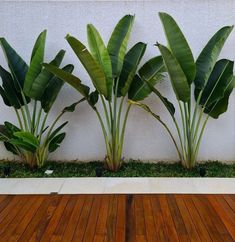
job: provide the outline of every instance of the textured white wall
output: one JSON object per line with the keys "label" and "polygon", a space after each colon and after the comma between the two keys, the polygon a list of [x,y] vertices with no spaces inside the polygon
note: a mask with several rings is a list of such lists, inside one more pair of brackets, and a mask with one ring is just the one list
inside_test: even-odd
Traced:
{"label": "textured white wall", "polygon": [[[157,41],[166,43],[161,25],[157,13],[163,11],[170,13],[180,25],[192,48],[195,59],[212,34],[224,25],[231,25],[235,23],[235,0],[171,0],[115,2],[109,1],[104,2],[100,1],[19,1],[3,1],[0,5],[1,26],[0,35],[5,37],[17,50],[25,60],[29,60],[32,47],[36,37],[44,28],[48,29],[46,59],[49,60],[60,47],[67,50],[65,61],[75,64],[75,74],[79,75],[84,82],[90,85],[90,81],[84,70],[77,60],[64,39],[68,32],[86,43],[86,23],[93,23],[100,31],[106,42],[117,21],[125,14],[136,14],[135,22],[130,41],[130,46],[137,41],[145,41],[148,45],[145,60],[159,53],[153,45]],[[166,133],[158,123],[138,108],[133,108],[130,117],[127,127],[124,154],[125,158],[130,158],[148,160],[177,160],[177,155],[174,147]],[[76,159],[85,160],[102,159],[105,154],[104,142],[99,124],[93,111],[84,103],[72,114],[67,116],[64,120],[71,120],[67,128],[67,136],[60,149],[51,155],[51,159],[66,160]],[[204,160],[212,160],[235,161],[235,97],[234,92],[230,100],[229,111],[217,120],[210,120],[207,127],[202,143],[199,159]],[[81,97],[67,84],[63,89],[53,110],[52,117],[62,108]],[[235,60],[235,29],[227,41],[221,56]],[[15,121],[14,112],[2,104],[2,99],[0,105],[0,122],[7,120]],[[145,101],[164,118],[169,119],[166,113],[156,98],[152,96]],[[174,101],[174,96],[168,82],[160,84],[159,88]],[[13,158],[1,144],[0,149],[0,158]],[[5,65],[1,51],[0,63]]]}

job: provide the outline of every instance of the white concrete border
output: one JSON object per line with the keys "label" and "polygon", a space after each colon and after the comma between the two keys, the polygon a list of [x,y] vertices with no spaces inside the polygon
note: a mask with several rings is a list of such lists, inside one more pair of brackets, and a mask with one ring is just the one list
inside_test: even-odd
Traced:
{"label": "white concrete border", "polygon": [[48,194],[52,193],[65,194],[128,194],[145,193],[166,194],[170,193],[181,194],[235,194],[235,178],[2,178],[0,181],[0,194]]}

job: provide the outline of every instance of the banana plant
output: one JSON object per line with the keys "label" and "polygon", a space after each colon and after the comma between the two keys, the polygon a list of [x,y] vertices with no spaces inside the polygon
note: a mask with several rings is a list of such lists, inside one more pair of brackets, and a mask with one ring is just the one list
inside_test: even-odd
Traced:
{"label": "banana plant", "polygon": [[[147,78],[150,83],[155,84],[159,78],[157,78],[163,67],[163,62],[161,57],[151,59],[142,66],[137,73],[139,64],[145,52],[146,44],[139,42],[137,43],[127,51],[127,46],[134,19],[133,15],[126,15],[119,21],[114,29],[106,47],[97,29],[91,24],[87,24],[87,34],[89,49],[75,37],[67,35],[66,39],[85,69],[89,75],[95,89],[92,93],[89,87],[83,84],[79,78],[62,70],[52,64],[44,64],[45,68],[61,79],[68,83],[78,91],[86,100],[96,113],[103,132],[106,148],[105,167],[112,171],[117,171],[121,166],[123,162],[122,152],[123,148],[125,131],[131,104],[125,108],[124,103],[126,99],[127,95],[131,98],[142,100],[150,94],[151,90],[146,83],[143,82],[143,75]],[[104,116],[101,111],[96,105],[100,97]]]}
{"label": "banana plant", "polygon": [[[162,101],[169,113],[175,126],[178,136],[178,141],[174,136],[171,130],[165,122],[146,105],[135,100],[131,102],[141,107],[149,113],[161,123],[167,131],[171,138],[176,148],[179,158],[184,166],[189,169],[195,166],[197,159],[200,145],[206,125],[210,117],[217,119],[220,115],[226,111],[228,107],[229,97],[234,87],[235,79],[233,72],[234,61],[226,59],[218,60],[219,55],[227,39],[234,26],[226,26],[217,31],[202,50],[196,61],[194,61],[193,55],[185,37],[174,19],[169,15],[165,13],[159,13],[160,17],[168,44],[167,47],[158,43],[156,44],[162,56],[167,73],[177,100],[180,114],[179,121],[175,116],[175,107],[167,98],[163,96],[157,88],[146,80],[145,81],[157,97]],[[195,101],[193,101],[193,92]]]}
{"label": "banana plant", "polygon": [[[58,148],[65,137],[65,132],[60,132],[67,122],[56,127],[58,121],[64,113],[74,111],[75,107],[79,102],[65,108],[61,112],[50,126],[47,125],[47,119],[50,111],[65,81],[63,81],[41,66],[44,59],[44,53],[46,37],[46,29],[38,36],[33,49],[29,66],[25,62],[10,45],[5,38],[0,38],[0,43],[8,65],[9,71],[0,66],[0,76],[2,80],[2,84],[0,87],[0,93],[5,104],[14,109],[18,122],[18,126],[6,121],[4,125],[0,125],[0,140],[3,141],[7,150],[20,157],[32,167],[38,166],[42,166],[48,157],[49,153],[53,152]],[[50,63],[56,66],[60,66],[66,51],[60,50],[55,57]],[[74,66],[69,64],[62,68],[67,73],[72,73]]]}

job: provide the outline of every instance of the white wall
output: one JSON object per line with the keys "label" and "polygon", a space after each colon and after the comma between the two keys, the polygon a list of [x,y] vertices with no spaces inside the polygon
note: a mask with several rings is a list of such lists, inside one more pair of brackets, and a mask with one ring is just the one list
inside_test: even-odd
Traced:
{"label": "white wall", "polygon": [[[180,25],[188,40],[196,58],[210,36],[221,27],[225,25],[231,25],[235,23],[235,0],[158,0],[156,1],[132,1],[126,2],[122,1],[116,2],[108,1],[104,2],[100,1],[39,1],[3,1],[0,5],[0,12],[1,20],[0,35],[5,37],[17,50],[25,60],[29,60],[32,47],[36,37],[44,28],[48,29],[47,48],[46,60],[49,60],[59,48],[65,48],[67,52],[65,62],[75,63],[76,67],[75,74],[79,75],[84,82],[90,85],[89,79],[66,42],[64,38],[67,33],[77,36],[82,41],[86,42],[86,23],[93,23],[100,31],[106,42],[116,22],[125,14],[136,14],[135,22],[130,41],[130,46],[137,41],[145,41],[148,45],[145,60],[159,53],[153,45],[156,41],[166,43],[157,13],[163,11],[170,13]],[[174,147],[166,133],[157,122],[138,108],[133,108],[127,127],[124,154],[125,158],[130,158],[148,160],[177,160],[177,155]],[[66,117],[70,122],[66,129],[67,137],[59,150],[52,154],[51,159],[64,160],[78,159],[83,160],[103,159],[105,152],[103,138],[99,124],[93,111],[85,103],[78,107],[76,112]],[[234,92],[230,100],[229,111],[217,120],[210,120],[207,127],[202,143],[199,159],[204,160],[212,160],[235,161],[235,97]],[[70,86],[66,85],[60,95],[52,113],[52,117],[64,106],[73,102],[80,97]],[[221,56],[235,60],[235,29],[224,47]],[[1,99],[0,104],[0,122],[7,120],[15,121],[13,111],[3,105]],[[154,96],[145,101],[164,118],[170,119],[162,108],[159,101]],[[158,87],[174,101],[174,98],[169,82],[164,82]],[[13,158],[1,144],[0,149],[0,158]],[[0,63],[5,65],[1,51],[0,58]]]}

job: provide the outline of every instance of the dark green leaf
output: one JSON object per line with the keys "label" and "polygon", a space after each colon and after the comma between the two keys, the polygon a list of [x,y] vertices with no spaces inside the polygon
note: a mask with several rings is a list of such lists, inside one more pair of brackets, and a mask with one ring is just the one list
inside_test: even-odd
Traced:
{"label": "dark green leaf", "polygon": [[233,28],[233,26],[227,26],[222,28],[217,32],[215,34],[209,41],[200,54],[196,62],[196,76],[194,81],[196,88],[197,89],[201,90],[206,84],[212,71],[214,66],[226,40],[231,32]]}
{"label": "dark green leaf", "polygon": [[61,133],[59,134],[52,139],[49,144],[48,150],[51,154],[53,152],[59,147],[61,143],[64,139],[66,135],[66,133]]}
{"label": "dark green leaf", "polygon": [[139,42],[133,46],[127,53],[125,56],[123,65],[121,73],[119,78],[118,85],[118,96],[125,96],[127,93],[135,75],[139,64],[145,52],[146,48],[146,44],[141,42]]}
{"label": "dark green leaf", "polygon": [[66,82],[76,89],[77,91],[85,97],[88,98],[90,88],[87,86],[81,83],[81,80],[75,76],[67,72],[52,65],[44,63],[43,66],[45,66],[45,68],[51,72],[56,76],[62,80]]}
{"label": "dark green leaf", "polygon": [[5,39],[6,38],[0,38],[0,43],[6,58],[10,71],[11,71],[14,82],[15,88],[19,91],[24,88],[23,87],[24,83],[27,71],[28,71],[28,66],[25,62],[16,52],[9,44]]}
{"label": "dark green leaf", "polygon": [[[56,76],[53,76],[55,77],[51,78],[47,86],[44,90],[44,92],[41,98],[41,103],[42,107],[46,113],[49,112],[49,111],[54,103],[61,89],[65,82]],[[74,66],[69,64],[62,68],[63,71],[70,73],[72,73]]]}
{"label": "dark green leaf", "polygon": [[193,81],[195,77],[196,72],[196,68],[191,50],[187,42],[187,41],[179,27],[175,21],[171,16],[166,13],[159,13],[159,16],[162,22],[169,47],[174,56],[177,60],[181,67],[188,81],[189,86]]}
{"label": "dark green leaf", "polygon": [[[35,79],[30,79],[30,81],[28,84],[26,81],[25,85],[26,87],[26,83],[28,86],[25,90],[28,96],[37,100],[41,100],[43,99],[42,97],[46,89],[51,82],[51,81],[54,77],[54,75],[46,69],[44,67]],[[65,52],[64,50],[60,50],[55,57],[50,63],[51,64],[55,66],[59,67],[63,59]]]}
{"label": "dark green leaf", "polygon": [[169,74],[173,89],[178,100],[180,100],[183,102],[188,102],[190,98],[190,88],[186,77],[178,61],[177,60],[167,47],[163,46],[164,45],[157,44],[158,47],[162,55],[166,69],[168,73]]}

